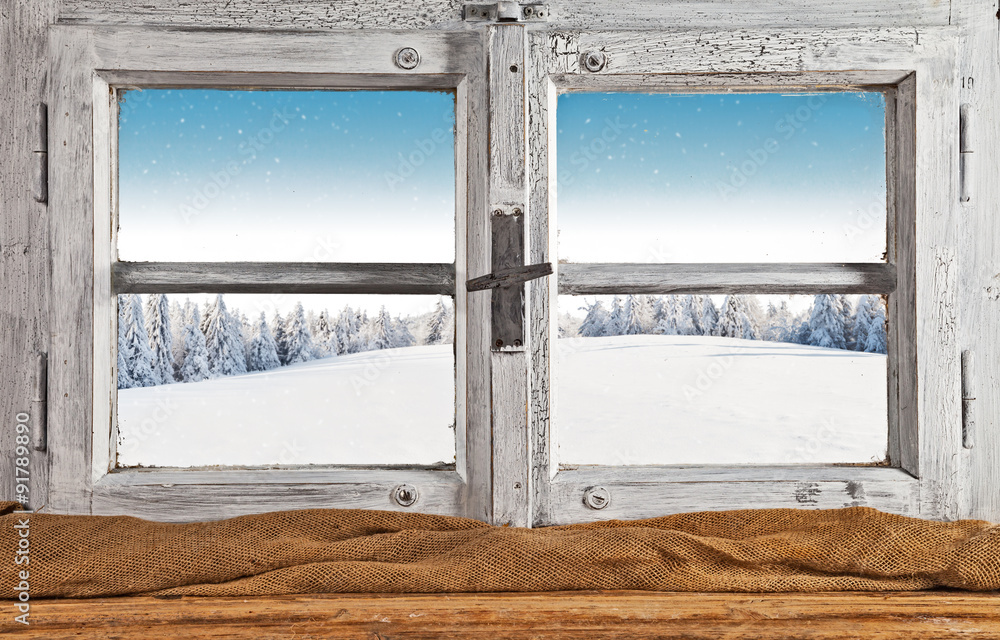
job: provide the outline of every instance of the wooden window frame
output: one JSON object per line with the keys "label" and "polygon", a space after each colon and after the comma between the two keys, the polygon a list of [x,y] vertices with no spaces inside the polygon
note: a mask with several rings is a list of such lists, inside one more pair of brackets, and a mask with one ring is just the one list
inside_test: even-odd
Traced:
{"label": "wooden window frame", "polygon": [[[421,496],[413,509],[527,526],[610,518],[635,518],[686,510],[762,507],[835,507],[861,505],[926,517],[955,517],[963,495],[958,470],[961,435],[959,356],[956,340],[958,93],[954,83],[956,28],[909,29],[600,31],[548,28],[543,24],[433,30],[313,33],[170,31],[138,27],[50,26],[50,197],[52,257],[49,436],[49,510],[56,512],[136,515],[162,520],[212,519],[268,510],[314,507],[401,509],[389,498],[393,485],[404,482],[417,486]],[[709,282],[688,278],[690,289],[722,291],[741,282],[774,287],[837,286],[837,292],[862,291],[894,276],[898,284],[889,301],[894,332],[889,361],[900,366],[893,373],[890,456],[894,467],[823,466],[582,468],[558,470],[553,463],[552,348],[558,332],[550,306],[559,294],[594,286],[585,268],[555,265],[555,276],[526,285],[526,349],[515,353],[490,352],[489,293],[465,294],[464,280],[490,272],[489,213],[495,203],[525,197],[528,264],[555,261],[555,101],[560,88],[646,88],[698,91],[877,87],[892,95],[887,184],[899,245],[888,250],[896,271],[846,267],[803,271],[770,266],[764,281],[743,271]],[[241,264],[194,287],[202,267],[172,270],[158,264],[113,266],[114,88],[137,85],[297,88],[444,87],[456,89],[457,246],[454,272],[412,273],[411,286],[455,286],[458,411],[467,425],[457,438],[456,470],[341,468],[111,471],[111,376],[112,278],[118,291],[218,290],[353,291],[361,274],[367,286],[393,290],[399,282],[370,267],[295,265],[281,279],[259,266]],[[523,59],[524,85],[503,87],[506,103],[498,103],[488,72],[508,60]],[[583,492],[597,483],[612,491],[612,504],[598,512],[584,506]],[[402,71],[393,64],[394,52],[413,45],[423,58],[417,71]],[[581,55],[594,49],[605,52],[609,64],[597,74],[582,70]],[[523,138],[493,135],[523,106]],[[666,268],[647,268],[648,292],[666,291]],[[520,140],[506,176],[489,169]]]}
{"label": "wooden window frame", "polygon": [[[477,408],[490,404],[480,396],[486,388],[482,336],[466,328],[483,323],[484,308],[468,309],[463,285],[470,270],[483,268],[482,222],[466,212],[483,210],[485,170],[474,114],[482,111],[481,37],[472,33],[223,34],[194,31],[57,27],[50,28],[50,50],[56,86],[52,92],[53,136],[64,143],[54,147],[53,232],[53,332],[74,339],[53,342],[52,357],[74,365],[54,370],[50,382],[55,396],[67,399],[52,408],[49,423],[52,460],[49,501],[52,511],[137,515],[165,521],[207,520],[269,510],[323,507],[416,510],[455,515],[489,516],[482,487],[489,469],[488,416]],[[117,100],[119,89],[174,87],[285,89],[446,89],[456,96],[456,258],[454,264],[328,263],[119,263],[116,253]],[[114,347],[116,343],[117,294],[126,293],[316,293],[441,294],[454,296],[456,312],[456,461],[453,468],[381,466],[317,466],[204,469],[154,468],[115,468],[116,449]],[[420,66],[409,72],[394,65],[395,51],[410,46],[421,52]],[[403,483],[417,487],[418,500],[403,508],[392,499],[393,488]]]}
{"label": "wooden window frame", "polygon": [[[950,518],[957,515],[962,489],[957,479],[961,437],[958,352],[955,344],[956,204],[958,105],[954,82],[956,32],[944,27],[915,35],[898,30],[812,32],[747,30],[737,32],[575,31],[536,34],[531,44],[536,60],[531,79],[532,140],[549,142],[532,165],[531,184],[543,185],[532,194],[531,211],[535,218],[532,261],[556,260],[555,142],[555,104],[561,91],[715,92],[877,90],[886,94],[888,264],[840,265],[777,264],[701,265],[554,264],[558,278],[533,293],[535,362],[532,381],[532,446],[533,500],[528,507],[535,527],[598,519],[652,517],[678,511],[754,508],[868,506],[903,514]],[[787,465],[558,466],[555,456],[558,415],[551,390],[553,345],[558,331],[556,315],[550,311],[560,293],[882,293],[889,286],[889,466]],[[594,485],[607,489],[612,500],[601,510],[590,509],[582,498]],[[585,70],[583,58],[590,51],[604,52],[607,62],[599,73]]]}

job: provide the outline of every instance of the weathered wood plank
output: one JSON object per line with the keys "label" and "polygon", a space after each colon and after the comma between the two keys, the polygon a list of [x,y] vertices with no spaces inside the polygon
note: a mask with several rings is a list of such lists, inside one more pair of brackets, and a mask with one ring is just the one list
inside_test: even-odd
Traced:
{"label": "weathered wood plank", "polygon": [[113,288],[115,293],[318,293],[327,294],[354,293],[426,295],[455,295],[455,269],[453,264],[381,263],[266,263],[260,262],[216,263],[118,262],[113,265]]}
{"label": "weathered wood plank", "polygon": [[51,164],[49,209],[52,222],[50,231],[52,279],[50,293],[49,420],[50,460],[49,511],[67,513],[88,513],[90,508],[91,434],[94,381],[93,325],[94,315],[94,201],[93,81],[92,70],[82,63],[79,42],[72,34],[50,31],[48,52],[53,80],[50,95],[49,139]]}
{"label": "weathered wood plank", "polygon": [[[489,201],[492,232],[491,251],[492,271],[524,265],[526,218],[531,218],[527,206],[527,137],[526,76],[527,36],[523,25],[505,24],[490,27],[488,31],[489,167]],[[527,527],[530,521],[529,488],[528,421],[527,405],[530,361],[528,357],[525,328],[525,287],[523,283],[517,286],[493,289],[491,299],[492,457],[492,475],[493,523]]]}
{"label": "weathered wood plank", "polygon": [[[901,515],[916,515],[920,493],[920,483],[912,478],[864,481],[826,480],[742,480],[735,471],[728,479],[721,478],[709,481],[664,482],[665,478],[636,481],[626,475],[619,479],[601,478],[599,474],[580,476],[580,482],[553,482],[549,489],[551,502],[547,511],[546,525],[568,524],[594,520],[649,518],[666,514],[688,512],[695,504],[697,510],[735,510],[752,505],[756,508],[798,508],[833,509],[854,506],[866,506]],[[600,511],[592,509],[584,504],[585,491],[594,486],[604,487],[610,495],[610,503]]]}
{"label": "weathered wood plank", "polygon": [[[164,0],[154,3],[141,0],[63,0],[60,21],[70,23],[188,26],[216,29],[346,29],[463,28],[461,0],[426,0],[417,4],[400,0],[381,0],[376,11],[365,11],[362,5],[305,0],[291,4],[280,0],[204,0],[200,2]],[[896,0],[875,3],[861,0],[848,0],[834,4],[820,0],[765,0],[737,3],[714,0],[691,0],[684,2],[664,2],[656,0],[631,0],[615,4],[612,12],[601,0],[550,0],[550,25],[577,28],[610,28],[626,25],[646,28],[782,26],[814,25],[831,27],[926,26],[950,24],[950,2],[930,0]]]}
{"label": "weathered wood plank", "polygon": [[[859,69],[897,72],[911,68],[916,58],[936,51],[933,46],[949,35],[951,39],[957,38],[957,30],[944,27],[921,32],[913,29],[787,29],[763,27],[759,29],[639,31],[555,31],[550,34],[550,48],[553,53],[551,72],[558,74],[581,74],[587,76],[623,74],[669,74],[688,73],[713,74],[814,72]],[[606,65],[598,74],[583,70],[581,59],[588,51],[600,51],[606,55]]]}
{"label": "weathered wood plank", "polygon": [[747,93],[771,91],[790,92],[826,92],[852,90],[885,90],[896,85],[907,77],[911,71],[899,70],[879,70],[827,71],[805,70],[799,72],[747,73],[690,73],[681,68],[668,73],[639,74],[633,73],[596,74],[568,73],[551,75],[551,79],[561,91],[620,91],[704,93],[716,93],[723,91],[737,93]]}
{"label": "weathered wood plank", "polygon": [[919,473],[919,434],[917,357],[916,256],[917,225],[916,154],[916,79],[912,76],[899,85],[891,110],[895,118],[888,140],[894,144],[887,151],[887,158],[893,161],[887,175],[888,213],[895,226],[897,242],[889,250],[898,263],[899,287],[888,298],[888,311],[896,326],[888,329],[888,351],[892,358],[890,369],[890,392],[896,395],[891,397],[890,426],[897,427],[890,433],[889,450],[890,459],[915,475]]}
{"label": "weathered wood plank", "polygon": [[528,377],[526,351],[511,352],[496,352],[492,353],[493,402],[493,524],[516,526],[529,526],[530,521],[529,498],[529,475],[527,395]]}
{"label": "weathered wood plank", "polygon": [[47,503],[48,451],[32,451],[29,456],[28,476],[15,477],[16,415],[26,412],[32,431],[43,418],[32,409],[32,375],[37,354],[49,351],[48,312],[49,261],[48,212],[45,204],[36,202],[33,196],[33,160],[38,134],[35,126],[39,105],[47,102],[46,25],[56,17],[58,1],[41,0],[37,2],[5,4],[0,29],[0,57],[4,62],[4,82],[0,83],[0,110],[3,114],[4,129],[0,139],[0,302],[0,418],[0,500],[16,500],[15,480],[28,480],[28,507],[34,509]]}
{"label": "weathered wood plank", "polygon": [[[487,522],[492,521],[492,447],[490,319],[491,293],[487,291],[473,292],[459,291],[458,298],[464,298],[467,308],[467,318],[456,314],[456,322],[463,323],[467,337],[466,352],[468,376],[464,382],[467,401],[465,413],[468,427],[466,444],[467,466],[465,502],[467,516]],[[467,119],[467,169],[456,168],[458,176],[465,169],[467,190],[464,213],[467,221],[466,278],[491,272],[491,241],[489,211],[489,111],[487,77],[487,54],[484,39],[480,39],[476,54],[467,61],[470,68],[466,87],[467,103],[463,114]]]}
{"label": "weathered wood plank", "polygon": [[453,637],[499,640],[519,638],[600,639],[606,638],[727,639],[754,637],[762,640],[867,638],[874,640],[947,639],[991,639],[1000,635],[998,594],[943,591],[930,592],[735,594],[709,593],[587,592],[420,595],[310,595],[245,598],[179,598],[130,597],[77,600],[32,600],[30,627],[14,622],[12,615],[0,620],[0,633],[17,633],[18,637],[51,640],[68,640],[83,637],[114,637],[122,640],[267,638],[273,640],[309,637],[368,640],[375,638],[423,639]]}
{"label": "weathered wood plank", "polygon": [[896,267],[889,264],[778,264],[754,263],[677,264],[649,264],[603,263],[581,264],[567,263],[559,265],[559,294],[567,295],[704,293],[709,294],[740,293],[775,294],[865,293],[878,294],[890,293],[896,289]]}
{"label": "weathered wood plank", "polygon": [[[549,55],[547,38],[536,32],[529,39],[529,54],[526,72],[528,103],[528,204],[531,214],[528,227],[529,261],[533,264],[552,262],[557,252],[557,237],[554,210],[549,204],[557,195],[554,186],[556,129],[554,124],[557,89],[548,76]],[[558,276],[553,276],[529,283],[529,318],[527,328],[530,349],[529,396],[529,448],[531,475],[529,482],[533,526],[544,523],[549,502],[548,493],[552,460],[552,394],[551,387],[552,347],[558,337],[557,323],[551,322],[553,305],[558,294]]]}
{"label": "weathered wood plank", "polygon": [[[454,471],[401,470],[377,470],[171,471],[161,470],[144,473],[135,472],[109,474],[94,484],[92,509],[94,515],[127,515],[165,522],[191,522],[223,519],[247,514],[273,511],[277,509],[342,508],[412,511],[449,515],[464,516],[464,506],[460,498],[465,484]],[[419,496],[417,502],[408,507],[401,507],[392,498],[393,488],[404,483],[414,486]]]}
{"label": "weathered wood plank", "polygon": [[959,289],[958,296],[960,319],[959,341],[962,349],[970,349],[975,356],[975,388],[976,436],[974,448],[962,451],[966,470],[963,481],[968,490],[964,497],[962,516],[1000,521],[1000,400],[996,385],[1000,379],[1000,275],[1000,218],[996,213],[1000,205],[1000,183],[996,178],[996,167],[1000,166],[1000,105],[997,98],[1000,87],[1000,32],[997,28],[995,3],[991,0],[967,0],[956,5],[958,20],[965,35],[958,68],[960,101],[969,104],[976,125],[972,131],[975,159],[971,178],[975,191],[957,212],[961,224]]}
{"label": "weathered wood plank", "polygon": [[959,99],[956,72],[956,40],[935,45],[936,55],[916,74],[915,173],[916,229],[915,245],[916,337],[915,353],[916,365],[917,423],[919,427],[919,476],[921,480],[921,516],[949,519],[958,518],[961,491],[961,406],[958,292],[959,284],[958,228],[958,135]]}

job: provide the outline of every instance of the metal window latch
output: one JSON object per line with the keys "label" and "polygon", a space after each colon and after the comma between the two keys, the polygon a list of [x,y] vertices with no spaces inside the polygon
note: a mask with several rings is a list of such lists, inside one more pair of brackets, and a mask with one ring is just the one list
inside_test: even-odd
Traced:
{"label": "metal window latch", "polygon": [[550,9],[547,4],[537,3],[524,3],[513,1],[501,1],[492,3],[472,3],[464,5],[463,16],[465,21],[502,22],[543,22],[548,21],[550,14]]}
{"label": "metal window latch", "polygon": [[551,262],[532,265],[502,269],[490,274],[472,279],[467,282],[467,290],[471,292],[511,286],[553,274],[553,268]]}

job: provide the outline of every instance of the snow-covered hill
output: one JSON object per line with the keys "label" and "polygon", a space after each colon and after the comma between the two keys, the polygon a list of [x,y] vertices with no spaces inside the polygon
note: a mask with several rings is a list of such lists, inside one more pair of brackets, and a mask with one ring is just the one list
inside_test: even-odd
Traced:
{"label": "snow-covered hill", "polygon": [[[562,463],[584,464],[787,463],[862,462],[883,459],[886,447],[886,357],[879,355],[778,343],[709,337],[641,335],[560,340],[557,348],[555,429]],[[322,359],[263,372],[198,382],[119,390],[120,465],[160,466],[295,464],[429,464],[454,461],[454,364],[451,345],[389,349]]]}
{"label": "snow-covered hill", "polygon": [[887,442],[887,356],[793,344],[712,337],[640,335],[562,340],[557,345],[555,430],[559,444],[558,457],[563,464],[787,464],[879,461],[885,457]]}

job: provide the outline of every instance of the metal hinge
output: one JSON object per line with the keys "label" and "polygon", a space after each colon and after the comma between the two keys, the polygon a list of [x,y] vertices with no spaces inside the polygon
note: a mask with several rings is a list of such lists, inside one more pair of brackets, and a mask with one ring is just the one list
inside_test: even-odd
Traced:
{"label": "metal hinge", "polygon": [[31,440],[32,448],[36,451],[45,451],[47,447],[47,353],[38,353],[36,357],[35,375],[33,383],[32,413],[36,419]]}
{"label": "metal hinge", "polygon": [[47,157],[48,147],[47,124],[47,107],[46,103],[41,103],[36,110],[32,165],[33,169],[33,197],[36,202],[47,203],[48,197],[48,172]]}
{"label": "metal hinge", "polygon": [[961,382],[962,404],[962,443],[964,448],[969,449],[973,448],[975,444],[975,435],[976,419],[975,415],[976,387],[973,352],[965,349],[961,354]]}
{"label": "metal hinge", "polygon": [[509,22],[543,22],[548,21],[550,14],[550,8],[544,3],[525,3],[510,1],[501,1],[493,3],[472,3],[464,5],[463,15],[464,21]]}
{"label": "metal hinge", "polygon": [[971,104],[961,104],[959,117],[960,187],[960,201],[964,203],[972,199],[974,187],[973,182],[974,160],[973,145],[973,112]]}

